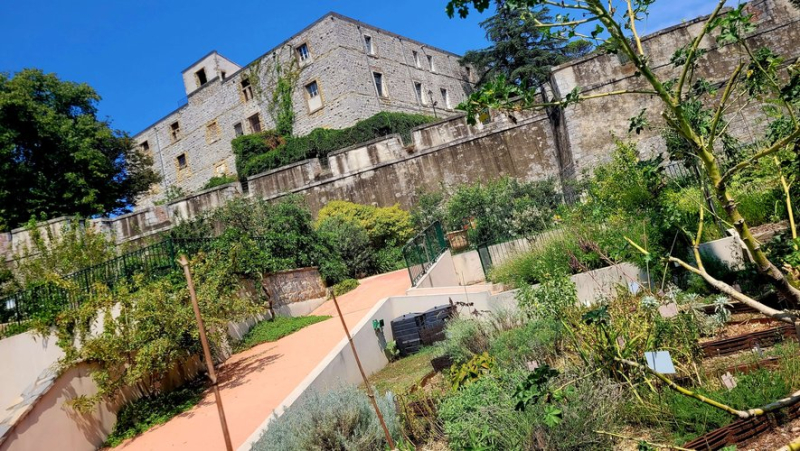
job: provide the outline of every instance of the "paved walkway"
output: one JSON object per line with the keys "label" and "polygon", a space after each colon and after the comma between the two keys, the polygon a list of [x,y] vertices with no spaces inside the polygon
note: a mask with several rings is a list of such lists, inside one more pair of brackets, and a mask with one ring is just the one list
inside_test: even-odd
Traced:
{"label": "paved walkway", "polygon": [[[332,301],[327,301],[311,314],[318,315],[330,315],[334,318],[307,327],[276,342],[262,344],[233,356],[219,368],[220,389],[234,449],[241,445],[318,364],[345,336]],[[117,449],[127,451],[172,450],[224,450],[224,442],[212,393],[207,391],[202,401],[192,409],[145,433],[120,445]],[[347,324],[351,328],[358,323],[378,301],[386,297],[405,294],[410,285],[408,271],[402,270],[365,279],[357,289],[338,298]]]}

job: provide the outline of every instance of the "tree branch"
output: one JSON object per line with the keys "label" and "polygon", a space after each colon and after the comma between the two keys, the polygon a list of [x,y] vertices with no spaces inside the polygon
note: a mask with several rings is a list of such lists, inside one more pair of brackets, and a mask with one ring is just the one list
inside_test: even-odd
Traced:
{"label": "tree branch", "polygon": [[737,291],[727,284],[714,278],[708,273],[688,264],[682,260],[678,258],[670,256],[668,260],[681,266],[685,269],[702,277],[710,285],[719,291],[755,309],[766,316],[790,324],[795,325],[798,318],[794,315],[788,312],[778,310],[767,306],[755,300],[744,294]]}
{"label": "tree branch", "polygon": [[740,63],[733,72],[727,83],[718,107],[712,120],[709,137],[709,149],[713,149],[713,144],[716,137],[716,131],[720,120],[721,120],[725,107],[732,92],[735,82],[744,66],[744,63]]}
{"label": "tree branch", "polygon": [[677,85],[677,91],[676,96],[679,102],[680,101],[684,84],[690,67],[693,67],[693,60],[701,41],[707,33],[711,24],[717,16],[726,2],[726,0],[719,0],[718,5],[706,21],[703,28],[700,33],[693,41],[689,51],[687,54],[687,59]]}
{"label": "tree branch", "polygon": [[800,127],[797,127],[793,132],[769,147],[760,151],[751,157],[739,163],[730,169],[723,175],[719,181],[719,184],[724,184],[728,179],[741,170],[749,166],[756,161],[762,158],[780,150],[787,145],[796,139],[800,138]]}
{"label": "tree branch", "polygon": [[626,0],[630,25],[631,30],[636,43],[637,49],[640,56],[644,56],[642,44],[639,36],[636,30],[635,23],[636,18],[632,6],[631,0]]}

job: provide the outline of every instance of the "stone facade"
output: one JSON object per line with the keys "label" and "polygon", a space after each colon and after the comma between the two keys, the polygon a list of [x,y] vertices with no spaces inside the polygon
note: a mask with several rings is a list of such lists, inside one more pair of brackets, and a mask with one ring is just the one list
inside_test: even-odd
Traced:
{"label": "stone facade", "polygon": [[295,303],[308,301],[327,297],[327,292],[317,268],[311,267],[278,272],[265,275],[262,281],[262,285],[268,294],[270,300],[275,308]]}
{"label": "stone facade", "polygon": [[[295,117],[294,134],[304,135],[316,128],[344,128],[384,110],[434,115],[432,101],[437,103],[437,115],[446,116],[454,114],[453,107],[465,99],[471,85],[470,74],[458,64],[459,56],[334,13],[330,13],[243,68],[215,52],[210,53],[186,69],[182,74],[188,99],[187,103],[136,135],[135,141],[153,155],[155,168],[163,177],[163,181],[137,201],[137,206],[149,206],[162,197],[166,189],[175,185],[189,192],[198,191],[212,176],[236,174],[235,160],[230,143],[238,134],[275,128],[268,106],[275,80],[274,69],[278,63],[285,68],[294,61],[300,72],[293,95]],[[376,87],[375,74],[380,74],[382,93]],[[416,85],[421,87],[423,98],[418,101]],[[243,87],[243,81],[252,83],[250,88]]]}

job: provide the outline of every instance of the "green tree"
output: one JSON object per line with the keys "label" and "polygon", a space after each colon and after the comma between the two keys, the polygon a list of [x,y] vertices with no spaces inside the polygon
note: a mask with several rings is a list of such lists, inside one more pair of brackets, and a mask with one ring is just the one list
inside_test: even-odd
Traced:
{"label": "green tree", "polygon": [[530,15],[539,21],[546,22],[551,20],[548,8],[540,8],[524,10],[506,7],[506,0],[497,0],[497,13],[479,24],[486,32],[486,39],[492,43],[488,48],[468,51],[461,60],[462,65],[470,65],[482,71],[478,85],[501,75],[514,84],[531,87],[537,86],[546,80],[549,75],[550,67],[584,55],[592,50],[592,44],[585,40],[569,40],[544,32],[526,15]]}
{"label": "green tree", "polygon": [[26,69],[12,75],[0,72],[0,229],[13,228],[35,216],[55,217],[62,215],[88,216],[125,211],[138,194],[145,192],[160,179],[152,169],[152,159],[136,146],[125,133],[111,128],[110,123],[97,118],[97,107],[100,97],[88,84],[60,80],[55,74],[47,74],[37,69]]}

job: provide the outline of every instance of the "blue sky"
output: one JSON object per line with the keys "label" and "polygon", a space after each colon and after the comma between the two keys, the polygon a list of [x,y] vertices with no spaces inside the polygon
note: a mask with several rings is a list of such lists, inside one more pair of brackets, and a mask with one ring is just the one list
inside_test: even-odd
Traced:
{"label": "blue sky", "polygon": [[[111,119],[113,126],[134,134],[179,106],[185,97],[179,72],[214,48],[240,65],[248,63],[329,11],[334,11],[411,38],[460,54],[467,50],[486,47],[484,35],[478,24],[484,16],[473,14],[467,19],[449,19],[444,12],[445,0],[410,0],[402,1],[349,0],[343,1],[300,0],[285,2],[240,0],[236,1],[116,0],[54,0],[22,1],[7,1],[0,12],[0,71],[13,73],[23,68],[34,67],[56,73],[63,79],[90,83],[103,98],[99,105],[100,115]],[[653,6],[651,15],[640,31],[647,33],[711,11],[716,3],[712,0],[660,0]]]}

